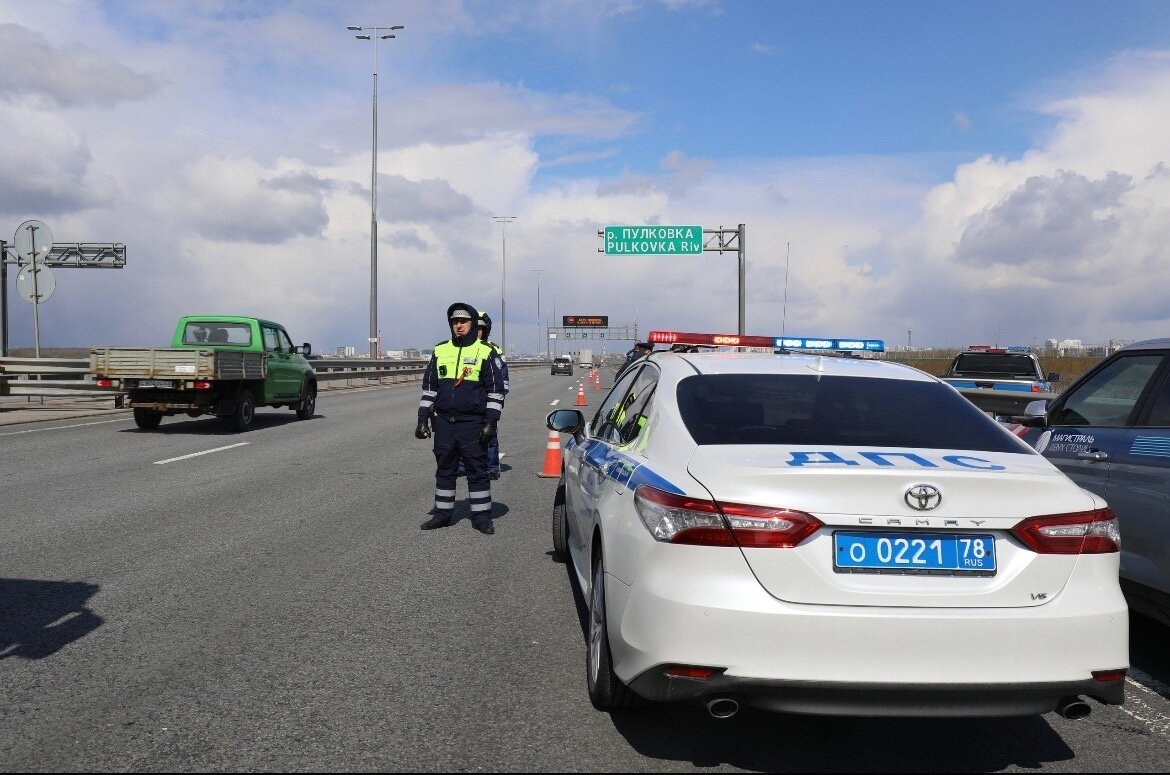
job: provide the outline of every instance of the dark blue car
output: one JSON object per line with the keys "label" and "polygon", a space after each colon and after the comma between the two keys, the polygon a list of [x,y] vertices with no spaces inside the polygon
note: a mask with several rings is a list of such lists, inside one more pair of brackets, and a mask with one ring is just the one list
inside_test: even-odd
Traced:
{"label": "dark blue car", "polygon": [[1122,535],[1120,576],[1123,589],[1132,609],[1170,625],[1170,339],[1155,339],[1126,346],[1097,365],[1050,402],[1037,401],[1028,405],[1020,435],[1082,487],[1103,497],[1116,514]]}

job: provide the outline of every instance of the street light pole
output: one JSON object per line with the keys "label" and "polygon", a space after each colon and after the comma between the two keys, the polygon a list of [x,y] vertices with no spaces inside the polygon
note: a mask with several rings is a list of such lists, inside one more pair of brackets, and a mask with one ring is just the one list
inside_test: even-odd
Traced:
{"label": "street light pole", "polygon": [[493,220],[501,224],[502,244],[501,287],[501,335],[500,346],[506,358],[508,354],[506,346],[506,318],[505,295],[506,271],[506,224],[516,220],[517,216],[492,216]]}
{"label": "street light pole", "polygon": [[385,31],[391,32],[404,29],[403,25],[388,26],[348,26],[347,30],[368,33],[354,36],[360,40],[369,40],[373,42],[372,126],[371,197],[370,276],[370,321],[369,344],[371,361],[379,356],[379,338],[377,316],[377,247],[378,243],[377,226],[377,138],[378,121],[377,116],[378,74],[377,41],[395,38],[394,34],[381,34]]}
{"label": "street light pole", "polygon": [[[543,336],[540,329],[540,299],[541,279],[542,273],[547,270],[541,269],[532,269],[531,271],[537,274],[537,296],[536,319],[536,325],[538,336],[538,346],[535,352],[537,355],[539,351],[540,338]],[[546,360],[548,356],[547,330],[543,335],[546,345]]]}

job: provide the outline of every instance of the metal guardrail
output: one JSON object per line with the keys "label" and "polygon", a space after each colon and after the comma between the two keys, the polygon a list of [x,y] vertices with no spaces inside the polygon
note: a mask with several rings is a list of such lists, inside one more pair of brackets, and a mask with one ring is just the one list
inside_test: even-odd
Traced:
{"label": "metal guardrail", "polygon": [[[120,396],[122,391],[97,386],[88,372],[89,359],[65,359],[6,357],[0,359],[0,396],[68,396],[91,395]],[[351,387],[354,381],[401,382],[419,380],[429,361],[424,359],[418,360],[323,359],[310,361],[319,382],[347,381]],[[1052,400],[1058,393],[1038,393],[977,388],[958,388],[959,392],[981,410],[995,415],[1007,417],[1022,415],[1025,405],[1036,400]],[[518,361],[508,363],[511,370],[536,366],[548,368],[548,361]]]}
{"label": "metal guardrail", "polygon": [[[100,387],[94,383],[89,372],[89,359],[72,359],[5,357],[0,359],[0,396],[65,396],[96,395],[115,396],[122,395],[123,391]],[[319,382],[347,381],[352,386],[353,381],[402,382],[419,380],[429,361],[425,359],[417,360],[322,359],[310,361]],[[548,367],[548,361],[519,361],[508,363],[510,370],[535,366]]]}

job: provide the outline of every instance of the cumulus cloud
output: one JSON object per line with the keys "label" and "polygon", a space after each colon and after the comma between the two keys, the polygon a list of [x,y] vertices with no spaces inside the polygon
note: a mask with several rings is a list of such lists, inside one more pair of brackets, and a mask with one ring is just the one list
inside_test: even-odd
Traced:
{"label": "cumulus cloud", "polygon": [[0,96],[9,99],[28,97],[50,102],[62,107],[95,106],[109,107],[123,101],[140,99],[153,93],[160,87],[148,76],[136,72],[107,56],[83,46],[55,46],[42,34],[17,24],[0,24]]}
{"label": "cumulus cloud", "polygon": [[190,164],[183,173],[182,184],[169,190],[164,201],[170,216],[189,225],[194,232],[205,238],[234,242],[278,244],[299,236],[318,236],[330,221],[322,196],[335,185],[304,170],[266,169],[253,159],[206,156]]}
{"label": "cumulus cloud", "polygon": [[474,210],[473,203],[467,196],[455,191],[447,181],[435,179],[414,182],[397,175],[380,176],[378,192],[378,202],[379,216],[390,222],[443,221],[472,214]]}
{"label": "cumulus cloud", "polygon": [[25,107],[10,107],[0,111],[0,166],[0,212],[16,214],[34,213],[60,214],[108,204],[118,192],[115,184],[108,178],[94,176],[91,171],[92,156],[88,143],[75,129],[58,117]]}
{"label": "cumulus cloud", "polygon": [[855,260],[878,258],[883,303],[866,305],[877,318],[899,320],[950,344],[995,338],[1017,340],[1080,338],[1090,342],[1164,335],[1170,326],[1170,306],[1150,290],[1170,283],[1170,211],[1170,138],[1164,129],[1170,119],[1170,54],[1146,51],[1117,58],[1095,79],[1068,86],[1068,93],[1041,104],[1038,109],[1056,122],[1031,150],[1017,158],[982,157],[958,167],[951,181],[935,187],[922,201],[921,220],[909,230],[887,233],[881,243],[856,254]]}

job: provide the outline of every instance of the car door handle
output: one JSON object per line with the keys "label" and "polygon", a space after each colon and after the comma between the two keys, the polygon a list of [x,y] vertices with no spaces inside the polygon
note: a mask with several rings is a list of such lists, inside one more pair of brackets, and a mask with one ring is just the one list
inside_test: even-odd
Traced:
{"label": "car door handle", "polygon": [[1076,453],[1076,459],[1085,460],[1092,462],[1102,462],[1108,460],[1108,454],[1102,451],[1094,449],[1095,450],[1088,450]]}

